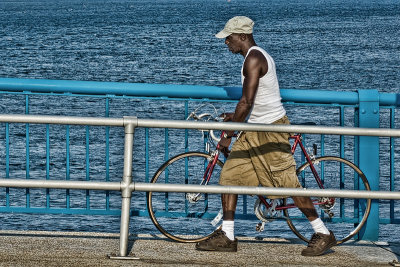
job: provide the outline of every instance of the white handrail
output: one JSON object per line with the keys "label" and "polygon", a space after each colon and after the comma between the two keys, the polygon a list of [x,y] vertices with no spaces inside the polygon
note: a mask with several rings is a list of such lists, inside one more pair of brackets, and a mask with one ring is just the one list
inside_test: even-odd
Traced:
{"label": "white handrail", "polygon": [[227,194],[250,195],[286,196],[303,196],[326,197],[348,198],[369,199],[389,199],[400,200],[400,192],[373,191],[359,190],[349,190],[327,189],[288,188],[262,187],[230,186],[208,185],[169,184],[160,183],[156,184],[146,183],[136,183],[131,184],[131,189],[135,191],[171,192],[209,193],[210,194]]}
{"label": "white handrail", "polygon": [[249,131],[288,132],[315,134],[348,135],[355,136],[370,136],[393,137],[400,137],[400,129],[382,128],[366,128],[350,127],[328,126],[300,125],[289,125],[267,124],[223,122],[210,122],[179,120],[140,119],[135,117],[114,118],[98,117],[53,116],[37,115],[3,114],[0,114],[0,122],[28,123],[47,124],[60,124],[67,125],[71,124],[78,125],[111,126],[121,127],[129,123],[133,123],[135,127],[162,128],[190,129],[209,130],[226,130]]}

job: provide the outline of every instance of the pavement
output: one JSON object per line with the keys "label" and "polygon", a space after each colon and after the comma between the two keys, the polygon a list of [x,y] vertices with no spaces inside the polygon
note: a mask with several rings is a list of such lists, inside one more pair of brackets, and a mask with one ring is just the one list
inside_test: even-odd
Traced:
{"label": "pavement", "polygon": [[129,256],[122,259],[110,259],[108,255],[119,254],[119,234],[109,233],[66,232],[0,231],[0,266],[116,266],[181,266],[185,265],[194,266],[347,266],[400,266],[400,243],[396,243],[361,241],[351,241],[333,248],[324,255],[316,257],[301,257],[301,251],[306,245],[297,239],[266,238],[262,239],[243,237],[238,237],[239,241],[238,252],[234,253],[208,252],[196,251],[193,244],[177,243],[160,236],[145,235],[129,236]]}

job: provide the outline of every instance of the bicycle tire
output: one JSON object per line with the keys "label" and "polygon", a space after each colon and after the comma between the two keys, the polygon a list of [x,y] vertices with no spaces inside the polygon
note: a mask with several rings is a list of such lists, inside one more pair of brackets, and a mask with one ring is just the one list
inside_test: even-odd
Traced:
{"label": "bicycle tire", "polygon": [[[361,229],[365,223],[369,215],[371,206],[371,199],[350,199],[336,198],[335,201],[336,206],[331,209],[334,214],[332,218],[323,211],[320,206],[316,205],[317,211],[320,217],[324,222],[328,229],[333,231],[337,240],[337,244],[341,244],[356,235]],[[353,163],[343,158],[331,156],[324,156],[312,160],[313,164],[324,183],[324,188],[335,189],[351,189],[346,187],[350,185],[350,180],[357,181],[352,183],[353,189],[358,189],[361,184],[365,190],[371,190],[367,179],[363,172]],[[300,210],[296,209],[288,209],[284,211],[289,227],[298,237],[306,242],[310,242],[306,235],[313,233],[311,226],[307,219],[303,215],[303,220],[299,219]],[[311,172],[310,165],[307,161],[296,170],[300,181],[312,183],[316,184],[315,178]],[[340,166],[340,175],[338,175],[337,167]],[[296,216],[297,220],[290,219]],[[320,168],[316,167],[320,163]],[[352,214],[354,216],[345,216]]]}
{"label": "bicycle tire", "polygon": [[[220,195],[212,194],[200,194],[201,199],[193,203],[187,200],[187,193],[161,192],[147,192],[147,203],[150,217],[155,226],[162,234],[171,239],[180,242],[189,243],[198,242],[206,239],[215,231],[216,227],[210,224],[222,207],[221,204]],[[150,182],[157,183],[196,184],[198,186],[203,178],[205,166],[212,158],[209,154],[198,152],[188,152],[177,155],[165,162],[155,173]],[[218,177],[224,163],[218,160],[209,183],[215,184],[219,181]]]}

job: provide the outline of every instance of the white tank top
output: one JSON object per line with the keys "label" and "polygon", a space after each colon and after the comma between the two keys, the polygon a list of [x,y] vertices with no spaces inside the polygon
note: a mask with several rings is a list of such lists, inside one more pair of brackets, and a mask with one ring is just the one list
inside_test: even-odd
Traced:
{"label": "white tank top", "polygon": [[[264,76],[260,78],[258,88],[256,94],[255,100],[247,122],[252,123],[257,123],[270,124],[283,117],[286,113],[281,101],[280,91],[276,71],[275,63],[272,57],[263,49],[256,46],[252,46],[249,50],[245,58],[246,59],[251,50],[255,49],[262,52],[267,61],[268,65],[268,71]],[[242,86],[244,80],[243,69],[242,65]]]}

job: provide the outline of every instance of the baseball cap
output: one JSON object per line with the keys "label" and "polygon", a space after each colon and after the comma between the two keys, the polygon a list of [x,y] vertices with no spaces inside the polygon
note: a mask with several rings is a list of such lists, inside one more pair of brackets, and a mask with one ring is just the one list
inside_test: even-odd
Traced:
{"label": "baseball cap", "polygon": [[225,38],[231,34],[234,33],[241,33],[250,34],[253,32],[253,28],[254,22],[249,18],[245,16],[235,16],[228,21],[225,26],[224,29],[215,35],[218,38]]}

